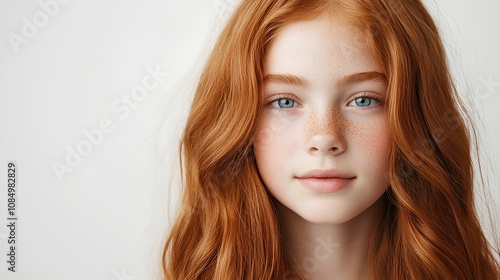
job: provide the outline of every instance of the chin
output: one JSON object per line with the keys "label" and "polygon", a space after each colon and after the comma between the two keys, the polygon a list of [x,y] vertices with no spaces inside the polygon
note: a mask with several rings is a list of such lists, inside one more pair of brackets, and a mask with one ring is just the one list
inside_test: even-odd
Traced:
{"label": "chin", "polygon": [[299,216],[307,222],[308,222],[312,224],[325,225],[327,224],[332,225],[339,225],[344,224],[352,220],[357,216],[353,215],[346,216],[342,215],[312,215],[309,213],[307,214],[301,215]]}

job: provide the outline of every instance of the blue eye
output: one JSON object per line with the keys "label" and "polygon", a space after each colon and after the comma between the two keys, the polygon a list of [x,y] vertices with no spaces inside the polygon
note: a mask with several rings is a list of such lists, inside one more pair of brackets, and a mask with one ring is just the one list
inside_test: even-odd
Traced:
{"label": "blue eye", "polygon": [[367,107],[373,105],[374,105],[381,102],[373,98],[365,97],[359,97],[355,99],[350,103],[354,103],[353,102],[359,107]]}
{"label": "blue eye", "polygon": [[282,109],[288,109],[294,107],[296,104],[296,102],[290,99],[285,98],[281,98],[276,100],[271,103],[272,106],[281,108]]}

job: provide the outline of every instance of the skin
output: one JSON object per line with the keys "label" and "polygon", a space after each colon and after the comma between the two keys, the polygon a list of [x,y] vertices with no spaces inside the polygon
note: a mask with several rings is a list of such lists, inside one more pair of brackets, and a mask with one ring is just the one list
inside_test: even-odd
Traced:
{"label": "skin", "polygon": [[[265,185],[277,201],[278,217],[283,230],[284,243],[295,265],[294,270],[299,271],[308,279],[367,279],[367,249],[369,237],[380,209],[380,199],[388,187],[387,171],[390,140],[385,113],[384,100],[387,88],[381,66],[377,65],[366,47],[363,35],[358,29],[338,19],[322,17],[314,20],[291,23],[284,27],[273,41],[265,59],[264,72],[265,78],[262,93],[263,106],[254,140],[254,150],[259,173]],[[349,177],[342,189],[322,192],[308,188],[299,178],[313,169],[333,170]],[[308,83],[299,85],[289,80],[270,76],[287,74],[297,76]],[[345,78],[354,74],[367,72],[373,73],[362,79],[346,83]]]}

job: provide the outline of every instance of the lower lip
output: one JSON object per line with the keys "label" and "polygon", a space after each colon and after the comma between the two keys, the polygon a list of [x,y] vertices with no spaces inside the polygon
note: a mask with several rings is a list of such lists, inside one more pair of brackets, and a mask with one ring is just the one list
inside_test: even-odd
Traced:
{"label": "lower lip", "polygon": [[354,179],[355,178],[297,178],[298,181],[305,187],[313,191],[323,193],[330,193],[339,191],[343,189],[347,188]]}

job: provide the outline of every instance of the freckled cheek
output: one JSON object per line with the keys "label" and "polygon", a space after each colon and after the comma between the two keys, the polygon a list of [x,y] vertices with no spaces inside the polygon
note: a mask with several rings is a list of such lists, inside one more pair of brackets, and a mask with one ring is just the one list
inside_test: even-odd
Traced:
{"label": "freckled cheek", "polygon": [[361,155],[369,164],[387,168],[388,164],[388,157],[390,146],[390,140],[389,131],[385,123],[380,122],[375,124],[356,126],[351,133],[357,150],[359,151]]}

